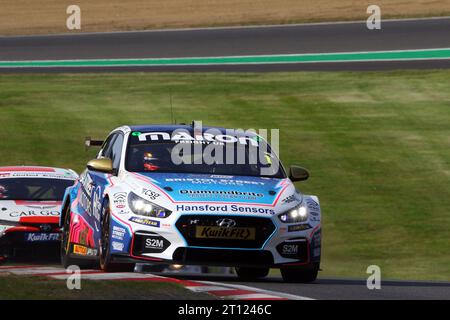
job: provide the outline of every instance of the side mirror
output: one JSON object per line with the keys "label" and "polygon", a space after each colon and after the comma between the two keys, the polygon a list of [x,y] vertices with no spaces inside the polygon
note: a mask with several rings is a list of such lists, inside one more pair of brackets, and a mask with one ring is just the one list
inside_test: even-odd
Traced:
{"label": "side mirror", "polygon": [[290,170],[289,177],[291,181],[303,181],[308,179],[309,177],[309,172],[305,168],[298,166],[297,166],[294,165],[290,167]]}
{"label": "side mirror", "polygon": [[102,158],[98,159],[95,159],[88,162],[87,165],[88,170],[98,171],[100,172],[109,173],[113,173],[113,167],[112,160],[108,158]]}

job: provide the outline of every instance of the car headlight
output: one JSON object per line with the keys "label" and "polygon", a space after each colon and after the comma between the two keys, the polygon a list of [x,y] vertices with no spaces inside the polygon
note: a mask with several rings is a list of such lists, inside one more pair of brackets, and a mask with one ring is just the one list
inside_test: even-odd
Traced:
{"label": "car headlight", "polygon": [[5,226],[11,226],[11,227],[20,225],[20,223],[18,222],[13,221],[5,220],[0,219],[0,225]]}
{"label": "car headlight", "polygon": [[149,201],[142,198],[135,194],[131,192],[128,197],[128,203],[130,208],[135,214],[144,216],[162,218],[167,218],[172,212]]}
{"label": "car headlight", "polygon": [[19,223],[17,222],[10,221],[4,220],[0,220],[0,237],[4,235],[4,234],[7,230],[19,225]]}
{"label": "car headlight", "polygon": [[280,220],[284,223],[292,223],[303,222],[307,221],[308,217],[308,209],[306,204],[304,203],[303,203],[298,206],[297,206],[290,210],[278,216]]}

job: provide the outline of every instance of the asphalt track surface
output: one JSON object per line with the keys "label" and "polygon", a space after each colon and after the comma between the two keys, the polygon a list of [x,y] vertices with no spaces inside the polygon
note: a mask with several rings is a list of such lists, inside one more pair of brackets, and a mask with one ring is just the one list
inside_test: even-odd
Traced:
{"label": "asphalt track surface", "polygon": [[193,274],[163,273],[162,275],[186,280],[203,281],[210,281],[215,282],[249,286],[271,291],[279,292],[319,300],[450,300],[450,282],[408,281],[381,281],[381,289],[377,290],[369,290],[366,285],[366,280],[330,278],[318,278],[315,282],[307,284],[284,283],[280,277],[269,277],[258,281],[248,282],[241,282],[235,275]]}
{"label": "asphalt track surface", "polygon": [[[0,37],[0,61],[57,60],[88,59],[123,59],[210,57],[296,54],[350,52],[450,48],[450,17],[430,19],[383,21],[381,30],[368,30],[365,22],[251,27],[244,27],[128,32],[35,36]],[[284,71],[307,70],[381,70],[405,68],[450,68],[450,59],[436,60],[343,62],[301,63],[220,65],[150,66],[92,67],[61,67],[45,68],[44,72],[54,72],[69,71],[73,72],[122,71]],[[0,72],[34,71],[43,72],[42,68],[0,68]]]}
{"label": "asphalt track surface", "polygon": [[[423,281],[381,280],[381,290],[368,290],[365,279],[336,278],[320,277],[313,283],[306,284],[284,283],[280,276],[271,276],[255,281],[244,282],[238,279],[236,275],[232,274],[218,274],[210,273],[206,274],[196,273],[166,271],[161,273],[144,271],[144,273],[151,273],[157,275],[185,280],[200,281],[205,281],[234,286],[239,285],[301,297],[301,298],[323,300],[450,300],[450,282],[434,281]],[[37,264],[37,266],[50,267],[60,267],[57,254],[48,253],[43,256],[41,254],[39,259],[26,256],[8,261],[7,266]]]}

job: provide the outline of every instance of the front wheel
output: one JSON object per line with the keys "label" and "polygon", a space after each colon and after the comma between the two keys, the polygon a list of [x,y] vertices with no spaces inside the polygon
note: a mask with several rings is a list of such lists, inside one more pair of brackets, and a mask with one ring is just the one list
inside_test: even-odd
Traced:
{"label": "front wheel", "polygon": [[236,267],[235,269],[238,277],[243,280],[255,280],[266,277],[268,274],[270,269],[266,267],[255,268],[245,267]]}
{"label": "front wheel", "polygon": [[282,277],[285,282],[298,283],[307,283],[315,281],[317,277],[319,269],[319,264],[315,264],[311,267],[288,267],[280,269]]}
{"label": "front wheel", "polygon": [[70,204],[66,207],[65,212],[63,226],[63,230],[61,236],[60,254],[62,267],[67,268],[74,265],[84,269],[93,267],[93,263],[91,261],[87,261],[83,259],[74,258],[70,256],[71,252],[70,237],[71,221],[71,217]]}
{"label": "front wheel", "polygon": [[109,272],[133,272],[136,264],[128,263],[113,263],[111,258],[110,249],[110,211],[109,202],[107,199],[103,207],[103,215],[102,230],[100,250],[100,267],[102,271]]}

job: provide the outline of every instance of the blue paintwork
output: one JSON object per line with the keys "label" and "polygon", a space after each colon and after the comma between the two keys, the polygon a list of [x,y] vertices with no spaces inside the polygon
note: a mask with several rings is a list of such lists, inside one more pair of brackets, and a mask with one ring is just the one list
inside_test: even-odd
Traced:
{"label": "blue paintwork", "polygon": [[[281,185],[282,179],[253,177],[245,176],[225,176],[200,174],[158,173],[153,172],[151,173],[138,173],[141,175],[151,179],[153,183],[157,184],[160,188],[169,187],[174,191],[166,192],[175,202],[203,201],[238,202],[252,204],[272,204],[275,200],[282,187]],[[188,193],[182,193],[182,190],[197,191],[220,191],[231,192],[256,193],[262,195],[252,199],[244,199],[240,197],[231,197],[227,198],[220,194],[208,194],[200,196],[198,194],[194,197]],[[196,183],[196,181],[206,181],[212,182],[210,183]],[[269,191],[275,191],[271,195]]]}

